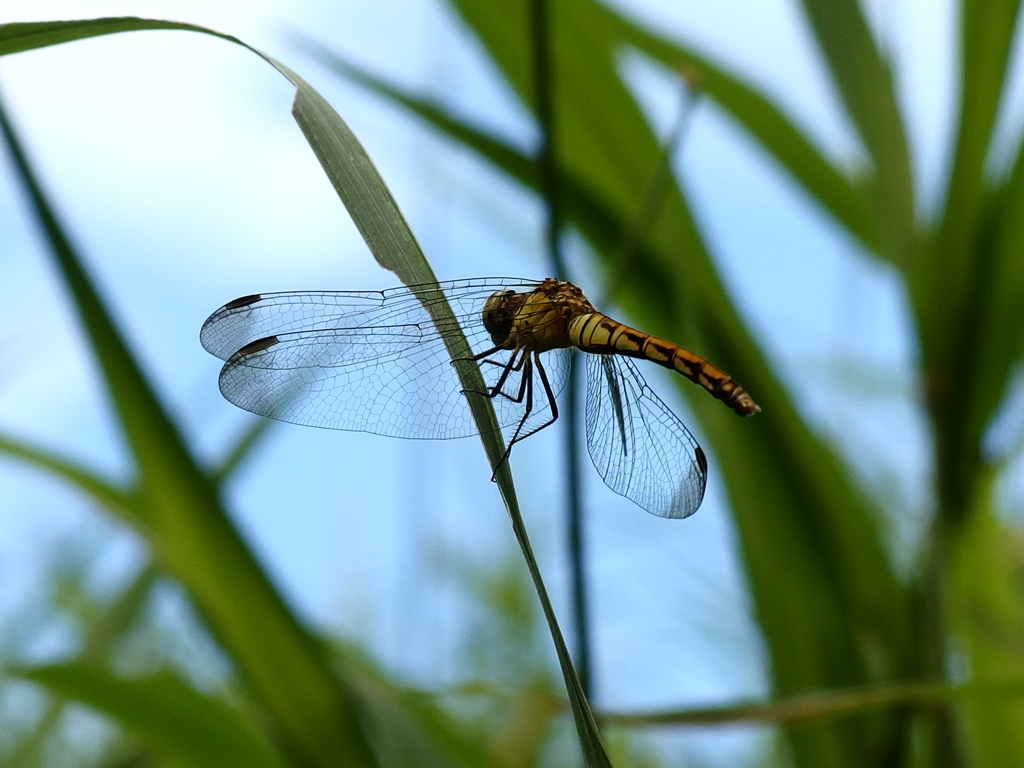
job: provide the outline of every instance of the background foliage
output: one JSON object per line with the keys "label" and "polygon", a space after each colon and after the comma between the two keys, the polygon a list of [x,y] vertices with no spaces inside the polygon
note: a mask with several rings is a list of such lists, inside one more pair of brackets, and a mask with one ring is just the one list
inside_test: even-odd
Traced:
{"label": "background foliage", "polygon": [[[763,763],[805,766],[1024,765],[1024,638],[1018,530],[997,489],[1024,445],[1020,392],[1024,334],[1024,170],[1018,125],[1012,152],[994,151],[994,127],[1009,94],[1006,75],[1020,6],[1011,0],[963,1],[960,15],[956,126],[942,191],[923,189],[912,168],[910,142],[889,62],[856,0],[804,0],[801,6],[863,159],[852,169],[834,160],[764,91],[721,65],[590,0],[554,0],[548,5],[558,200],[568,225],[587,241],[594,271],[606,275],[624,312],[641,327],[702,352],[753,392],[764,413],[742,422],[694,388],[681,387],[724,480],[755,615],[768,652],[773,702],[609,718],[630,726],[605,739],[613,765],[639,765],[686,760],[649,753],[636,736],[656,723],[781,721],[778,743],[767,743]],[[7,435],[0,444],[5,453],[70,483],[149,541],[153,558],[118,595],[97,599],[66,578],[59,608],[80,629],[80,652],[55,664],[31,665],[16,648],[8,653],[8,686],[34,682],[52,696],[39,717],[12,723],[0,748],[14,765],[50,764],[67,700],[81,702],[119,724],[79,764],[290,765],[560,765],[579,750],[566,735],[565,709],[550,670],[532,651],[544,639],[516,572],[470,579],[493,588],[484,601],[494,608],[475,647],[494,655],[469,665],[479,684],[431,696],[390,679],[354,646],[315,635],[281,598],[224,513],[220,487],[260,433],[245,434],[219,467],[204,467],[165,411],[103,304],[6,117],[2,125],[15,169],[78,313],[135,465],[131,482],[113,484],[77,463]],[[918,357],[909,399],[928,423],[932,462],[927,531],[910,553],[893,551],[887,530],[905,511],[872,491],[806,413],[728,291],[685,186],[665,173],[674,147],[657,135],[623,78],[619,59],[629,50],[676,72],[693,99],[715,103],[860,249],[861,257],[882,263],[898,277],[909,308]],[[325,101],[289,70],[280,69],[298,88],[295,117],[378,260],[405,275],[427,266],[399,217],[372,217],[391,198]],[[542,186],[534,158],[433,101],[353,65],[320,39],[305,44],[321,63],[414,114],[528,190]],[[502,5],[456,0],[451,5],[523,104],[535,110],[533,64],[536,41],[527,0]],[[195,634],[210,634],[217,651],[207,654],[146,653],[147,606],[158,584],[179,592],[195,612]],[[119,31],[182,25],[111,21],[0,27],[0,54]],[[586,762],[607,764],[565,657],[563,668]],[[511,481],[502,490],[516,519]],[[932,212],[921,199],[942,200]]]}

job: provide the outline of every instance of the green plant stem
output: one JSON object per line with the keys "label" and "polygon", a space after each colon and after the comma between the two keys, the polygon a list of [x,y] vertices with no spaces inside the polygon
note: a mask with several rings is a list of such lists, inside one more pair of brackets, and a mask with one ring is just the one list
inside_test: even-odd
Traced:
{"label": "green plant stem", "polygon": [[[567,535],[571,578],[572,621],[575,637],[575,663],[582,690],[589,699],[591,691],[590,632],[587,605],[587,583],[585,566],[580,454],[578,446],[579,430],[579,399],[580,379],[578,366],[571,360],[566,396],[564,437],[565,441],[564,463],[566,478]],[[540,188],[547,212],[546,235],[546,250],[556,275],[561,281],[567,278],[560,236],[562,223],[558,169],[556,155],[555,123],[548,8],[547,0],[530,0],[535,108],[541,132],[541,141],[537,159]]]}
{"label": "green plant stem", "polygon": [[631,727],[732,724],[743,723],[782,723],[851,717],[875,710],[908,705],[931,709],[940,704],[945,710],[951,702],[969,697],[1004,697],[1019,698],[1024,695],[1024,681],[1009,681],[988,683],[975,683],[957,686],[930,682],[893,682],[879,685],[824,691],[791,697],[768,703],[746,702],[718,707],[630,713],[605,712],[596,714],[602,723]]}
{"label": "green plant stem", "polygon": [[668,197],[674,180],[672,164],[685,138],[700,91],[690,84],[685,77],[681,77],[682,89],[680,104],[676,119],[662,146],[658,162],[645,189],[637,209],[623,230],[618,243],[608,260],[609,273],[605,280],[605,289],[599,306],[608,306],[621,290],[640,254],[645,239],[654,227]]}

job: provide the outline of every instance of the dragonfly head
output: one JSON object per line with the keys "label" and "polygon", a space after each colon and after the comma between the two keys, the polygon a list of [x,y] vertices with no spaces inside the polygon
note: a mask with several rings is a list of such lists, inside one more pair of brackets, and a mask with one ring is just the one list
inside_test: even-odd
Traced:
{"label": "dragonfly head", "polygon": [[510,342],[516,314],[525,300],[527,294],[519,294],[507,288],[493,293],[485,301],[482,312],[482,321],[494,344],[500,347],[504,346]]}

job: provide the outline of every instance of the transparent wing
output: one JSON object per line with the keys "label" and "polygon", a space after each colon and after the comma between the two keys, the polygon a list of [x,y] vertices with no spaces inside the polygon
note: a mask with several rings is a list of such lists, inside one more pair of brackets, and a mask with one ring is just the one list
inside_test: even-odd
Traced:
{"label": "transparent wing", "polygon": [[[410,438],[453,438],[475,434],[475,426],[456,372],[444,345],[444,335],[453,327],[433,322],[426,307],[446,298],[475,355],[493,346],[480,317],[484,302],[495,290],[532,291],[538,283],[510,278],[482,278],[369,292],[301,292],[265,294],[242,297],[217,310],[204,324],[199,338],[208,351],[226,361],[220,375],[220,390],[230,402],[252,412],[292,423]],[[515,402],[523,386],[522,372],[511,372],[493,403],[502,428],[517,425],[524,415],[525,402]],[[554,389],[558,392],[565,384],[568,353],[563,349],[544,354],[545,366]],[[502,351],[481,362],[481,371],[489,388],[495,386],[511,353]],[[550,405],[537,401],[526,427],[550,418]],[[463,360],[455,365],[473,365]]]}
{"label": "transparent wing", "polygon": [[656,396],[631,360],[617,355],[595,355],[587,355],[587,392],[586,419],[588,448],[594,464],[604,481],[611,489],[635,502],[649,512],[660,517],[680,519],[693,514],[701,503],[706,486],[707,460],[702,450],[681,420]]}

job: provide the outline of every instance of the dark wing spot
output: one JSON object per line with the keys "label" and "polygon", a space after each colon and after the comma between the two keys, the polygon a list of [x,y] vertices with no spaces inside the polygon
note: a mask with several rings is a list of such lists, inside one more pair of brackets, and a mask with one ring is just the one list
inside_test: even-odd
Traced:
{"label": "dark wing spot", "polygon": [[228,310],[236,309],[248,306],[261,300],[261,294],[253,294],[234,299],[226,304],[224,308]]}
{"label": "dark wing spot", "polygon": [[274,335],[251,342],[238,350],[235,355],[245,356],[253,354],[262,351],[279,342],[278,336]]}
{"label": "dark wing spot", "polygon": [[696,446],[695,451],[696,460],[703,475],[706,476],[708,471],[708,462],[705,454],[703,450],[700,446]]}

